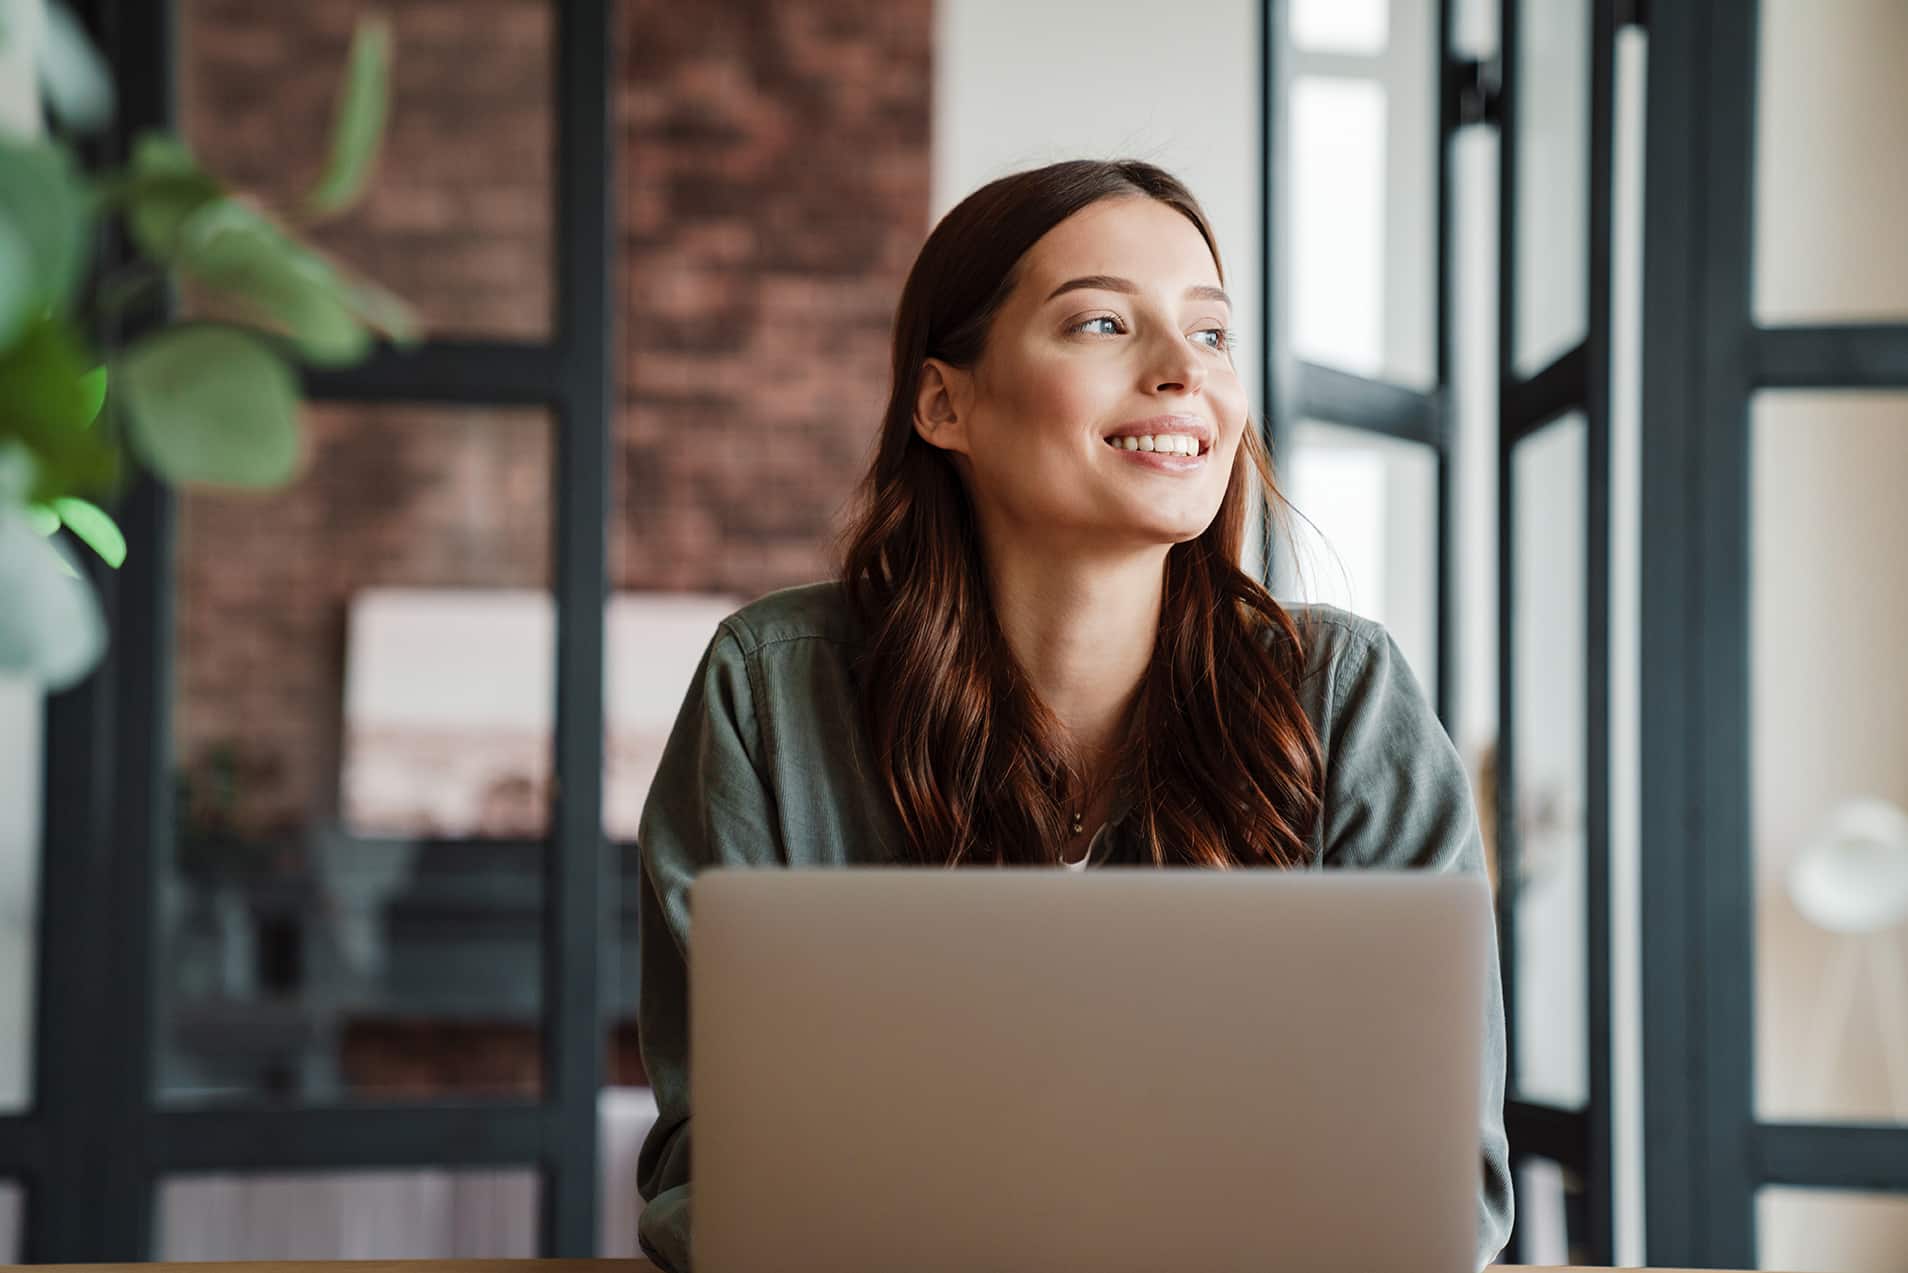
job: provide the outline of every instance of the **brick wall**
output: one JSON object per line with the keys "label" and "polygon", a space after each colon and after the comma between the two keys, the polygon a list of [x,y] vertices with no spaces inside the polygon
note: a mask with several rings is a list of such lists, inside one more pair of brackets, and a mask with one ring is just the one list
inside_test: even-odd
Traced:
{"label": "brick wall", "polygon": [[624,389],[612,570],[620,587],[758,592],[826,574],[825,542],[836,512],[866,462],[888,381],[888,339],[894,302],[928,224],[931,5],[925,0],[730,0],[687,6],[667,0],[636,0],[624,7],[628,52],[622,88]]}
{"label": "brick wall", "polygon": [[553,235],[549,0],[330,0],[306,4],[262,4],[252,0],[180,0],[180,89],[181,125],[199,156],[216,174],[282,208],[292,207],[324,168],[337,86],[358,16],[374,9],[390,16],[397,64],[382,164],[364,203],[348,216],[317,228],[318,243],[409,298],[438,333],[540,340],[550,335],[553,291],[548,259]]}
{"label": "brick wall", "polygon": [[[627,0],[618,10],[619,357],[622,376],[610,538],[614,588],[755,593],[824,575],[837,514],[867,458],[886,384],[888,323],[906,269],[927,226],[930,0]],[[335,807],[344,604],[354,588],[377,584],[507,586],[548,583],[550,430],[540,412],[325,406],[307,413],[310,465],[299,485],[266,498],[189,494],[180,503],[177,749],[188,763],[222,742],[256,754],[257,777],[246,787],[244,823],[281,832]],[[551,332],[551,9],[545,0],[385,0],[396,34],[396,92],[379,181],[363,208],[317,232],[324,247],[406,295],[440,335],[545,340]],[[263,5],[236,0],[184,0],[181,6],[183,128],[212,170],[283,206],[321,169],[334,88],[359,2]]]}

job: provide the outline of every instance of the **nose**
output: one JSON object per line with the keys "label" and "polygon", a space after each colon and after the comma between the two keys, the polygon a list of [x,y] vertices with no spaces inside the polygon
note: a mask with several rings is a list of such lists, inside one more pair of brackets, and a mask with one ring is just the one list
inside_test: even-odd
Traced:
{"label": "nose", "polygon": [[1156,343],[1156,350],[1149,363],[1147,379],[1155,393],[1178,392],[1194,393],[1202,387],[1206,374],[1206,368],[1189,342],[1173,332]]}

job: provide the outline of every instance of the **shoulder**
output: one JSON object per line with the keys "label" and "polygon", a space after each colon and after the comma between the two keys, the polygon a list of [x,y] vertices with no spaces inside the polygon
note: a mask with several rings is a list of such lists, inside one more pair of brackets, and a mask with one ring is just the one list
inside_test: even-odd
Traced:
{"label": "shoulder", "polygon": [[[726,649],[716,655],[745,683],[763,770],[779,775],[772,781],[800,780],[805,795],[782,794],[785,827],[799,829],[810,814],[818,826],[839,827],[849,818],[848,809],[865,810],[875,791],[864,776],[870,768],[861,738],[860,658],[865,645],[846,589],[839,582],[825,581],[773,591],[738,609],[723,621],[716,642]],[[833,806],[833,813],[816,812],[824,792]],[[789,840],[789,852],[809,852]]]}
{"label": "shoulder", "polygon": [[1298,633],[1304,656],[1304,682],[1332,698],[1371,661],[1375,651],[1382,657],[1388,651],[1393,639],[1380,622],[1331,605],[1320,603],[1281,603]]}
{"label": "shoulder", "polygon": [[734,639],[745,655],[755,656],[770,647],[799,642],[819,642],[844,646],[860,645],[859,634],[843,588],[839,581],[828,580],[781,589],[767,594],[738,609],[723,621],[722,628]]}
{"label": "shoulder", "polygon": [[1289,604],[1284,607],[1299,635],[1303,653],[1302,669],[1295,692],[1329,757],[1363,727],[1399,737],[1424,733],[1438,718],[1416,670],[1409,663],[1392,632],[1380,621],[1325,604]]}
{"label": "shoulder", "polygon": [[1388,639],[1387,629],[1379,622],[1332,605],[1321,603],[1281,603],[1299,631],[1308,651],[1315,649],[1340,657],[1348,653],[1360,655]]}

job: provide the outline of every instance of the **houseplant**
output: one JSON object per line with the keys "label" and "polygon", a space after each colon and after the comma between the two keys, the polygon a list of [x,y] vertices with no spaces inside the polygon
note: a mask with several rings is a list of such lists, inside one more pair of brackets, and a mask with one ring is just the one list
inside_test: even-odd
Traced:
{"label": "houseplant", "polygon": [[[180,137],[157,132],[134,138],[123,166],[88,172],[74,140],[111,119],[111,77],[74,16],[56,0],[0,0],[0,66],[32,66],[35,77],[2,76],[31,100],[0,101],[0,600],[0,671],[58,691],[85,677],[102,655],[105,639],[99,604],[73,553],[82,544],[116,569],[131,552],[108,510],[140,467],[168,484],[268,488],[290,480],[299,454],[297,365],[333,367],[361,361],[379,335],[403,346],[416,339],[416,319],[398,298],[320,254],[299,232],[356,204],[374,169],[389,102],[389,23],[374,15],[358,24],[341,84],[327,165],[297,207],[271,210],[207,172]],[[132,339],[120,340],[126,317],[176,288],[193,298],[189,316],[141,322]],[[94,244],[106,227],[120,229],[126,259],[95,265]]]}

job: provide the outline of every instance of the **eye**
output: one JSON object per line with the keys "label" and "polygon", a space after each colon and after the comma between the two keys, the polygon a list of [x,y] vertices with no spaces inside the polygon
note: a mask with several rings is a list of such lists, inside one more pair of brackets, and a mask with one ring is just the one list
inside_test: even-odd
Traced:
{"label": "eye", "polygon": [[1195,338],[1212,337],[1211,341],[1202,341],[1207,347],[1220,352],[1230,352],[1236,344],[1236,338],[1231,329],[1223,327],[1198,329],[1193,334]]}
{"label": "eye", "polygon": [[1080,332],[1094,324],[1101,323],[1111,324],[1115,330],[1088,334],[1120,334],[1124,329],[1123,322],[1115,315],[1099,315],[1084,320],[1071,326],[1068,332]]}

